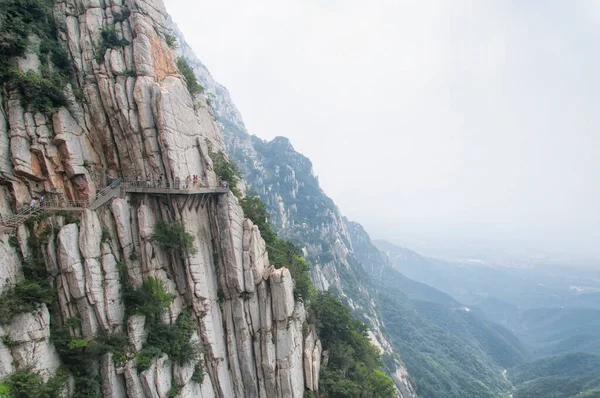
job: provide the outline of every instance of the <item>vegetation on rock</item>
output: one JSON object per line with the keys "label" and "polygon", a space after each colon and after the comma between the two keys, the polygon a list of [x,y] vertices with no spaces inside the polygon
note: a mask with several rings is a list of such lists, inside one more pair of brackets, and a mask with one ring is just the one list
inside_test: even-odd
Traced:
{"label": "vegetation on rock", "polygon": [[194,240],[192,235],[186,232],[184,224],[180,221],[169,222],[159,221],[156,225],[152,238],[156,241],[159,247],[165,251],[171,253],[183,253],[189,255],[196,254],[197,250],[194,246]]}
{"label": "vegetation on rock", "polygon": [[129,341],[127,335],[120,333],[109,334],[105,333],[99,333],[94,340],[88,340],[72,336],[71,332],[72,326],[66,325],[60,326],[53,323],[51,331],[51,339],[60,357],[64,367],[74,377],[74,396],[85,398],[96,398],[102,396],[101,389],[102,381],[99,370],[99,361],[102,356],[108,353],[113,354],[113,361],[118,364],[122,364],[126,359],[129,348]]}
{"label": "vegetation on rock", "polygon": [[55,293],[49,282],[45,264],[39,248],[38,241],[33,234],[28,243],[31,253],[22,263],[23,278],[19,280],[13,285],[0,294],[0,325],[7,324],[14,315],[32,312],[38,309],[41,303],[52,304],[55,298]]}
{"label": "vegetation on rock", "polygon": [[148,335],[147,340],[142,349],[136,354],[138,371],[144,371],[150,367],[153,359],[160,357],[163,353],[168,355],[171,360],[181,365],[185,365],[199,360],[202,351],[200,343],[192,341],[192,336],[197,326],[189,309],[182,312],[174,324],[167,324],[163,322],[163,318],[175,296],[167,292],[163,282],[151,277],[145,280],[140,288],[135,289],[128,283],[123,269],[121,278],[124,282],[122,295],[127,314],[132,315],[136,314],[145,316],[145,325]]}
{"label": "vegetation on rock", "polygon": [[[56,38],[54,20],[52,14],[52,0],[0,0],[0,9],[2,13],[2,22],[0,26],[0,84],[4,84],[8,90],[16,90],[20,92],[22,102],[26,105],[31,105],[34,111],[51,113],[59,107],[69,104],[64,92],[65,87],[72,76],[72,68],[66,51],[61,47]],[[16,61],[30,51],[35,51],[41,62],[39,71],[30,70],[26,72],[20,71]]]}
{"label": "vegetation on rock", "polygon": [[0,384],[0,397],[5,398],[59,398],[63,396],[67,386],[68,376],[65,372],[60,370],[46,382],[42,375],[31,368],[26,368],[17,371],[7,376]]}
{"label": "vegetation on rock", "polygon": [[[180,73],[185,78],[187,86],[189,93],[193,96],[204,92],[204,88],[199,84],[193,70],[189,65],[185,58],[179,57],[177,60],[177,66]],[[169,36],[166,37],[167,44],[171,46],[170,42],[172,42],[174,46],[177,42],[169,39]]]}
{"label": "vegetation on rock", "polygon": [[147,324],[148,336],[147,342],[138,356],[138,370],[141,371],[148,367],[152,359],[166,353],[172,361],[180,365],[186,365],[198,361],[202,351],[200,343],[192,341],[192,336],[197,327],[190,310],[186,310],[180,314],[175,324],[165,324],[160,322]]}
{"label": "vegetation on rock", "polygon": [[368,329],[366,325],[353,317],[349,308],[342,303],[332,293],[321,293],[313,306],[319,336],[323,345],[323,349],[329,351],[329,360],[326,366],[322,367],[320,378],[320,395],[324,397],[395,397],[395,385],[389,377],[377,369],[382,365],[378,348],[371,344],[367,334]]}
{"label": "vegetation on rock", "polygon": [[113,26],[104,26],[101,31],[101,45],[95,57],[96,62],[101,63],[104,59],[107,49],[120,48],[124,47],[130,44],[128,40],[121,38],[117,29]]}
{"label": "vegetation on rock", "polygon": [[236,163],[228,159],[224,153],[220,151],[216,152],[213,150],[212,145],[209,140],[206,140],[209,155],[213,162],[213,169],[215,173],[220,180],[228,182],[229,188],[239,200],[242,196],[237,187],[237,185],[241,178],[240,171]]}

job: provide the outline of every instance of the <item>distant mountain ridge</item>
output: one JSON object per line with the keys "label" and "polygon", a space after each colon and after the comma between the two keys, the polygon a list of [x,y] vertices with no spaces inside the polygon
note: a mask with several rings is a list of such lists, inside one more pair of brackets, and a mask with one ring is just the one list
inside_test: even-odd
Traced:
{"label": "distant mountain ridge", "polygon": [[583,293],[569,287],[571,283],[567,278],[586,283],[586,279],[571,275],[562,276],[553,269],[546,271],[552,276],[548,277],[543,273],[536,274],[536,269],[497,269],[479,266],[461,266],[421,256],[414,252],[384,241],[374,241],[376,245],[389,256],[394,268],[418,280],[436,287],[478,310],[482,310],[488,318],[512,330],[530,350],[533,356],[540,358],[547,356],[581,352],[600,354],[600,299],[597,293]]}

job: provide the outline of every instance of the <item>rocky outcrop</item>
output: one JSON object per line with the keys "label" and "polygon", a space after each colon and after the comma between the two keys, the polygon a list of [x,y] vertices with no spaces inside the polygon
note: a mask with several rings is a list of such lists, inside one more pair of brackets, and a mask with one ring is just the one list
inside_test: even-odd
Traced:
{"label": "rocky outcrop", "polygon": [[[16,370],[32,367],[49,378],[62,364],[51,338],[55,327],[66,327],[73,339],[84,345],[108,335],[126,335],[127,349],[119,357],[113,352],[104,353],[96,364],[103,397],[166,397],[176,393],[180,397],[302,397],[306,389],[317,390],[321,346],[313,328],[307,337],[303,333],[306,317],[303,304],[294,301],[294,283],[288,269],[271,267],[261,232],[244,215],[234,194],[174,196],[123,194],[95,210],[51,212],[18,227],[14,240],[9,231],[0,230],[0,287],[3,291],[23,279],[23,259],[38,252],[57,300],[53,306],[40,305],[36,311],[17,315],[0,328],[0,379]],[[167,12],[161,0],[104,1],[64,0],[55,2],[53,13],[56,22],[58,44],[67,49],[74,77],[64,90],[70,104],[48,113],[38,112],[23,101],[19,92],[4,86],[0,119],[0,217],[10,216],[39,196],[66,206],[68,201],[92,199],[112,178],[131,178],[138,175],[154,180],[161,174],[168,182],[200,174],[213,186],[217,184],[206,141],[218,149],[224,147],[221,132],[203,95],[192,97],[176,65],[176,53],[168,44]],[[161,322],[174,324],[182,312],[189,311],[196,330],[190,339],[203,348],[197,363],[179,364],[165,353],[152,358],[148,368],[138,372],[138,354],[149,338],[146,317],[127,310],[123,290],[140,288],[149,277],[161,281],[173,299]],[[193,241],[195,252],[167,252],[153,239],[154,229],[158,221],[181,221]],[[18,61],[22,70],[39,71],[42,63],[35,52]],[[204,370],[201,384],[194,375],[198,367]],[[108,35],[119,42],[106,43]]]}

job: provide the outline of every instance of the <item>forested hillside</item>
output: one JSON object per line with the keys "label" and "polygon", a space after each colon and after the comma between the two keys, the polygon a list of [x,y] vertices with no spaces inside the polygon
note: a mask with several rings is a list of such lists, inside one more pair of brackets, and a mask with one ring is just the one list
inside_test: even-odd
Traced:
{"label": "forested hillside", "polygon": [[554,398],[600,398],[600,355],[578,353],[543,359],[517,366],[509,371],[508,376],[515,386],[514,398],[537,398],[541,397]]}

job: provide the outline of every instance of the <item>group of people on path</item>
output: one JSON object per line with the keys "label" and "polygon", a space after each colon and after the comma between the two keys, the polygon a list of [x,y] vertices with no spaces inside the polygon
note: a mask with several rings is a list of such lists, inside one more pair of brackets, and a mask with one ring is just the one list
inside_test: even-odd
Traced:
{"label": "group of people on path", "polygon": [[[157,187],[164,187],[169,188],[171,183],[170,181],[166,180],[164,175],[160,174],[159,178],[156,180],[152,179],[148,173],[145,180],[143,180],[142,175],[138,174],[136,178],[136,186]],[[203,178],[198,175],[188,175],[185,180],[185,185],[182,187],[185,189],[208,186],[208,182],[206,177]],[[172,187],[175,189],[179,189],[182,188],[180,179],[177,175],[172,183]]]}
{"label": "group of people on path", "polygon": [[[29,205],[29,210],[32,211],[36,208],[38,202],[37,202],[35,198],[32,198],[32,199]],[[41,196],[39,200],[39,207],[45,207],[46,202],[45,201],[45,197],[43,196]]]}

